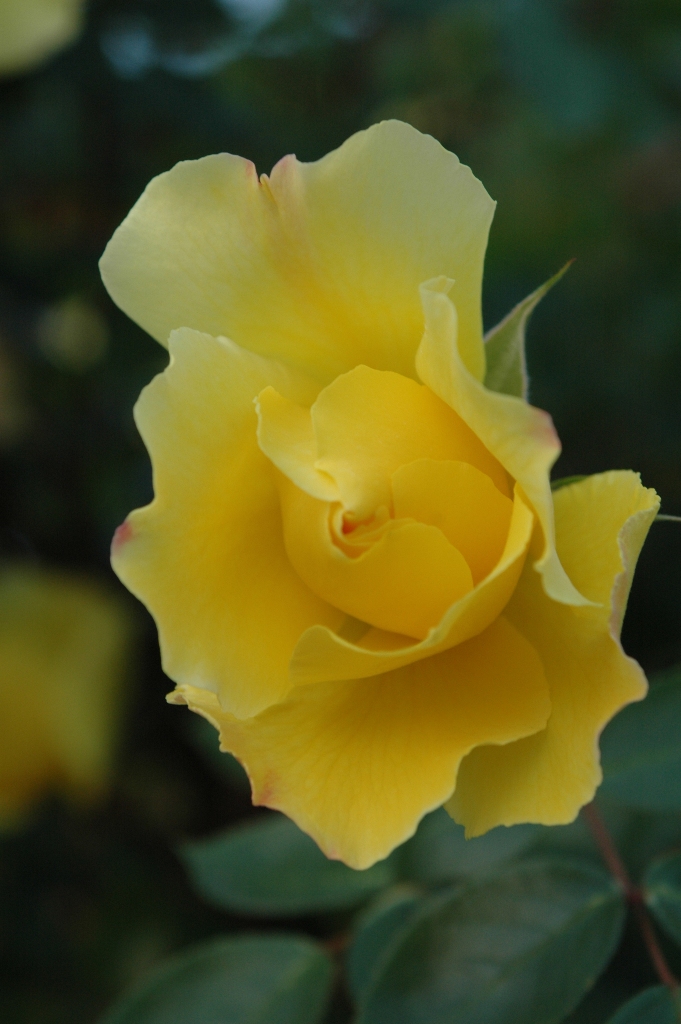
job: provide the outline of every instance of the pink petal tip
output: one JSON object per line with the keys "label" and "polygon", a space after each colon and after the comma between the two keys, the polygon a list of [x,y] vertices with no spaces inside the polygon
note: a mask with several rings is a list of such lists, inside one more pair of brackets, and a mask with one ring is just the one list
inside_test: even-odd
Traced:
{"label": "pink petal tip", "polygon": [[127,519],[117,527],[112,538],[111,549],[112,554],[116,552],[127,542],[133,537],[133,531],[130,523]]}

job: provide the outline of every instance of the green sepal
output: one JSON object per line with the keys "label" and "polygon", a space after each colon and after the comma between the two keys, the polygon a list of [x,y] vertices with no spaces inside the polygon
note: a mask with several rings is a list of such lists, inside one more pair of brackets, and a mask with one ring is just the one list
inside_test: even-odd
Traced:
{"label": "green sepal", "polygon": [[585,475],[576,474],[576,475],[568,476],[551,481],[551,490],[554,492],[562,488],[582,481],[588,477]]}
{"label": "green sepal", "polygon": [[525,352],[525,331],[528,320],[538,303],[563,276],[574,261],[570,261],[552,277],[516,306],[494,327],[485,335],[486,369],[484,384],[489,390],[518,397],[526,400],[528,395],[528,381]]}

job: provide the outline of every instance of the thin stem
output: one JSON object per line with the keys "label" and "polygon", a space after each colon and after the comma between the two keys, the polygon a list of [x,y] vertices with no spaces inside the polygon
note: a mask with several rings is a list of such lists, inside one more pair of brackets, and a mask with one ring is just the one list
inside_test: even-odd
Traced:
{"label": "thin stem", "polygon": [[583,808],[583,815],[589,826],[595,841],[610,872],[622,887],[626,899],[634,914],[642,937],[655,970],[661,983],[669,988],[678,1013],[681,1003],[681,991],[679,982],[670,969],[660,946],[640,888],[634,884],[599,811],[593,802]]}
{"label": "thin stem", "polygon": [[584,807],[582,811],[605,862],[611,873],[622,886],[627,900],[631,899],[634,887],[626,867],[618,851],[603,819],[593,802]]}
{"label": "thin stem", "polygon": [[333,956],[338,956],[344,953],[350,944],[353,935],[348,931],[335,934],[322,943],[325,949]]}
{"label": "thin stem", "polygon": [[655,521],[660,521],[681,522],[681,516],[666,514],[658,513],[655,518]]}
{"label": "thin stem", "polygon": [[657,940],[649,914],[638,889],[638,899],[630,901],[634,913],[652,962],[660,980],[664,985],[671,989],[674,996],[678,995],[679,983],[671,971],[665,959]]}

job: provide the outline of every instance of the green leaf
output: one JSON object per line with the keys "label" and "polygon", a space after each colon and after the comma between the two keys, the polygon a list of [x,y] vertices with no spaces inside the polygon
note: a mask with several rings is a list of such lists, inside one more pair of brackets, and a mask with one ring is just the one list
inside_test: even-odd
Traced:
{"label": "green leaf", "polygon": [[316,1024],[324,1013],[329,997],[332,978],[332,966],[326,954],[312,941],[301,936],[255,935],[215,940],[186,950],[160,967],[107,1013],[100,1024],[248,1024]]}
{"label": "green leaf", "polygon": [[627,999],[636,991],[636,984],[632,984],[628,972],[624,978],[616,970],[606,970],[572,1012],[563,1020],[562,1024],[604,1024],[621,1005]]}
{"label": "green leaf", "polygon": [[382,894],[362,914],[346,959],[348,982],[352,997],[357,1001],[374,979],[394,940],[414,916],[422,901],[421,893],[412,886],[398,885]]}
{"label": "green leaf", "polygon": [[485,386],[492,391],[527,399],[528,385],[525,352],[525,329],[530,316],[539,302],[547,293],[564,275],[571,264],[571,260],[561,270],[522,301],[498,324],[486,334],[485,343],[487,369],[484,381]]}
{"label": "green leaf", "polygon": [[646,903],[656,919],[664,929],[677,943],[681,944],[681,854],[674,852],[655,860],[648,868],[643,879],[643,886]]}
{"label": "green leaf", "polygon": [[604,775],[601,791],[604,795],[611,796],[632,807],[660,811],[681,809],[681,731],[678,726],[681,719],[681,671],[677,668],[651,681],[651,689],[644,701],[630,705],[623,709],[606,728],[601,739],[601,759]]}
{"label": "green leaf", "polygon": [[623,1005],[614,1016],[609,1019],[608,1024],[678,1024],[681,1019],[678,1008],[675,1007],[673,998],[669,990],[663,986],[656,986],[643,991]]}
{"label": "green leaf", "polygon": [[312,840],[283,815],[269,815],[230,829],[206,840],[183,844],[179,851],[196,889],[209,903],[220,908],[249,915],[292,916],[355,907],[395,880],[395,871],[391,861],[384,861],[364,871],[356,871],[337,861],[329,861]]}
{"label": "green leaf", "polygon": [[[618,801],[605,799],[599,794],[598,801],[599,809],[612,838],[630,873],[637,880],[652,859],[670,850],[681,846],[681,814],[674,812],[649,812],[630,808]],[[543,827],[531,851],[533,856],[555,856],[587,858],[598,866],[603,866],[602,855],[595,843],[593,835],[581,813],[574,822],[568,825]]]}
{"label": "green leaf", "polygon": [[551,490],[554,492],[562,488],[586,479],[586,475],[579,475],[579,474],[561,478],[551,481]]}
{"label": "green leaf", "polygon": [[508,828],[501,826],[477,838],[466,840],[463,827],[455,823],[445,809],[441,808],[423,818],[415,835],[399,851],[400,874],[404,877],[424,885],[438,885],[460,877],[470,877],[484,874],[521,853],[541,834],[541,826],[531,825],[521,825]]}
{"label": "green leaf", "polygon": [[409,927],[401,933],[379,975],[362,1000],[357,1024],[503,1024],[557,1024],[573,1009],[607,964],[620,938],[625,911],[622,892],[607,873],[577,861],[525,861],[486,881],[428,899]]}

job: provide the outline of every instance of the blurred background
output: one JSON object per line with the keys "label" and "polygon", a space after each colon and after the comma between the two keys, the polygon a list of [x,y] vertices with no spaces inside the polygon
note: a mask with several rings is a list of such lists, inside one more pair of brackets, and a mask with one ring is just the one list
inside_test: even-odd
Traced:
{"label": "blurred background", "polygon": [[[170,685],[161,672],[153,623],[114,579],[107,560],[110,535],[129,510],[151,498],[150,466],[131,417],[139,389],[165,365],[165,352],[112,305],[100,282],[96,263],[110,235],[152,177],[180,160],[226,150],[252,159],[263,173],[287,152],[312,161],[375,120],[396,116],[431,134],[467,162],[498,203],[486,266],[483,310],[487,329],[570,258],[577,262],[534,315],[529,334],[531,400],[552,413],[564,446],[555,476],[631,467],[662,495],[663,512],[681,514],[681,5],[675,0],[90,0],[40,0],[63,20],[50,37],[7,48],[12,0],[0,0],[0,549],[0,998],[3,1020],[15,1024],[89,1024],[128,985],[170,952],[207,935],[245,927],[242,921],[210,909],[192,892],[173,850],[180,839],[202,836],[252,813],[243,776],[194,717],[163,702]],[[672,523],[655,524],[642,556],[624,629],[625,647],[651,672],[681,661],[681,527]],[[320,918],[303,924],[312,934],[326,935],[330,922]]]}

